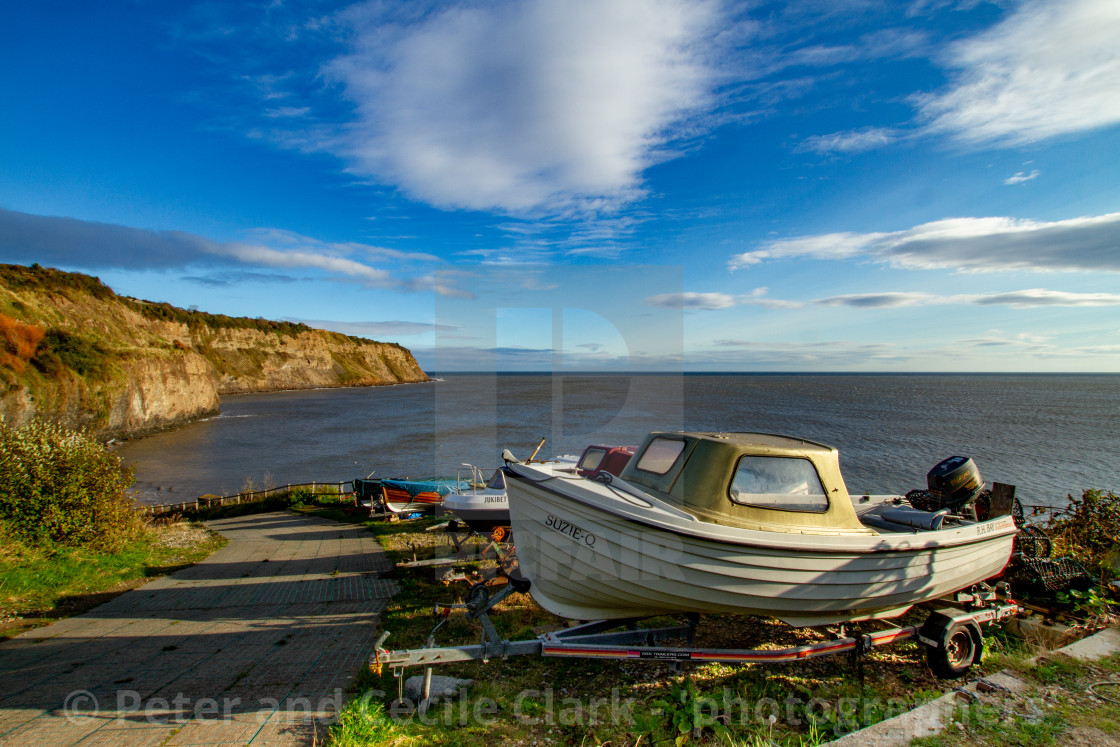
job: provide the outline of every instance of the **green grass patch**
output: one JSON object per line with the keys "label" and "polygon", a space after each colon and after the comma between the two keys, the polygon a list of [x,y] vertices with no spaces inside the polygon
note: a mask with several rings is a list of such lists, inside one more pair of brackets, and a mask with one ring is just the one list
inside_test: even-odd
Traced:
{"label": "green grass patch", "polygon": [[0,525],[0,638],[9,637],[29,628],[84,611],[151,578],[173,572],[198,562],[226,543],[225,539],[198,525],[184,523],[148,529],[138,538],[123,545],[115,552],[105,552],[83,547],[72,547],[56,544],[28,545]]}

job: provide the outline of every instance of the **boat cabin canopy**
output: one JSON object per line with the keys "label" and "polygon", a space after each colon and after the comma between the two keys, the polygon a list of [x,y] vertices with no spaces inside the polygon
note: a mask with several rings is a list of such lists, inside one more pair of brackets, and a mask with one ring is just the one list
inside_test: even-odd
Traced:
{"label": "boat cabin canopy", "polygon": [[601,471],[609,472],[614,475],[620,475],[625,466],[635,452],[637,446],[620,446],[590,445],[584,450],[576,466],[577,474],[586,477],[592,476]]}
{"label": "boat cabin canopy", "polygon": [[840,471],[837,450],[825,445],[792,437],[755,433],[728,433],[656,432],[649,435],[619,476],[707,522],[752,529],[817,533],[855,532],[874,533],[859,522]]}

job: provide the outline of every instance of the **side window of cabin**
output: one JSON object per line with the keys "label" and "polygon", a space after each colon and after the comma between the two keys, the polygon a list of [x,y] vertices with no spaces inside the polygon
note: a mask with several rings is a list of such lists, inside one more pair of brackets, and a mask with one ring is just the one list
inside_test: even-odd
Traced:
{"label": "side window of cabin", "polygon": [[730,499],[739,504],[764,508],[806,512],[825,512],[828,507],[828,499],[815,468],[809,460],[788,457],[743,456],[740,461],[730,487]]}
{"label": "side window of cabin", "polygon": [[671,468],[685,447],[685,441],[679,439],[661,438],[655,438],[647,447],[635,467],[640,470],[660,475],[666,474]]}

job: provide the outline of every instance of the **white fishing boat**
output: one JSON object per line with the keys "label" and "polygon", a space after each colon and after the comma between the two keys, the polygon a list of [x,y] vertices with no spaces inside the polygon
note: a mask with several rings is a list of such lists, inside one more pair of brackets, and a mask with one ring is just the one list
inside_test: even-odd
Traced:
{"label": "white fishing boat", "polygon": [[757,433],[652,433],[618,477],[582,478],[572,466],[510,462],[505,473],[509,507],[521,574],[531,582],[530,593],[542,607],[562,617],[585,620],[633,618],[683,612],[771,615],[797,627],[896,617],[915,605],[970,587],[1001,572],[1009,560],[1017,527],[1009,514],[981,521],[966,508],[984,486],[971,461],[956,457],[941,464],[936,486],[930,474],[936,511],[921,510],[894,496],[850,496],[841,475],[837,449],[801,439]]}
{"label": "white fishing boat", "polygon": [[500,526],[508,526],[510,522],[504,472],[496,470],[489,480],[483,481],[481,469],[467,464],[473,474],[469,488],[451,493],[445,498],[443,505],[470,528],[481,533],[488,533]]}
{"label": "white fishing boat", "polygon": [[[472,480],[460,480],[461,484],[469,484],[470,488],[446,495],[443,505],[471,528],[478,532],[488,533],[499,527],[510,527],[510,517],[504,471],[496,470],[489,480],[484,481],[482,471],[473,465],[465,464],[471,473]],[[574,469],[580,476],[589,476],[602,471],[619,474],[637,447],[592,445],[587,447],[578,459],[572,456],[557,456],[553,465]]]}

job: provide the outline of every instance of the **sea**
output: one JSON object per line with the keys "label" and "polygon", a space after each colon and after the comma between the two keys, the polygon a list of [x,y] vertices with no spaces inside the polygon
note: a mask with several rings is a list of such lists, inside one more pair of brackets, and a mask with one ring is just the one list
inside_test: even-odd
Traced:
{"label": "sea", "polygon": [[176,504],[204,494],[231,495],[247,489],[311,482],[338,483],[361,477],[452,477],[474,465],[488,472],[500,465],[503,449],[526,459],[544,438],[538,457],[580,453],[588,444],[638,444],[651,430],[754,431],[797,436],[838,447],[848,491],[895,494],[926,486],[926,473],[945,457],[971,456],[985,481],[1013,484],[1025,505],[1059,507],[1088,488],[1120,491],[1120,375],[874,374],[436,374],[430,383],[364,388],[306,390],[222,397],[220,416],[117,445],[119,455],[135,470],[134,493],[139,503]]}

